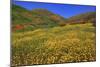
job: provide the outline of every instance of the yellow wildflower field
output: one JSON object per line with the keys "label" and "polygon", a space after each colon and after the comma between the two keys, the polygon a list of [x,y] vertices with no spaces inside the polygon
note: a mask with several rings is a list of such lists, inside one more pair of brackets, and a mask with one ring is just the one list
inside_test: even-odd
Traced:
{"label": "yellow wildflower field", "polygon": [[58,63],[75,62],[80,62],[91,61],[95,61],[96,59],[96,46],[95,37],[96,39],[95,31],[95,27],[90,23],[85,23],[87,24],[82,24],[68,25],[61,27],[60,26],[51,28],[42,28],[31,31],[23,32],[13,32],[11,36],[12,36],[12,46],[11,44],[12,50],[12,56],[11,63],[12,61],[12,66],[21,65],[28,65],[45,64],[49,64],[54,63],[52,64]]}

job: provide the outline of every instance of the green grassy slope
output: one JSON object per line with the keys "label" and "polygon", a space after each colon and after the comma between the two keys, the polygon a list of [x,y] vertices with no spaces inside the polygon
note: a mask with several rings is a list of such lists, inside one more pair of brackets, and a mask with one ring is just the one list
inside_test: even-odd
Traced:
{"label": "green grassy slope", "polygon": [[54,14],[51,12],[47,10],[43,9],[36,9],[31,11],[27,10],[26,9],[16,5],[13,5],[12,8],[12,24],[13,28],[16,28],[16,25],[24,26],[26,28],[24,30],[30,27],[31,28],[33,29],[36,28],[40,27],[38,28],[42,27],[40,28],[45,27],[53,27],[58,25],[59,23],[64,21],[64,18],[58,15]]}

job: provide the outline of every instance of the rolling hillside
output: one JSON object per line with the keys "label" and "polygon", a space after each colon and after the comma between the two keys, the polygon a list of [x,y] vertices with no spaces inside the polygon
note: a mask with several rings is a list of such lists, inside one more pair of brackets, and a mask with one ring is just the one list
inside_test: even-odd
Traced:
{"label": "rolling hillside", "polygon": [[59,25],[60,23],[64,23],[64,18],[56,14],[54,14],[51,12],[45,9],[35,9],[31,11],[27,10],[26,9],[16,5],[15,4],[12,8],[12,26],[15,31],[16,28],[20,29],[24,29],[22,28],[29,29],[27,28],[32,29],[38,28],[49,27],[53,27]]}
{"label": "rolling hillside", "polygon": [[45,9],[40,9],[42,8],[35,9],[30,11],[24,8],[17,5],[13,5],[12,8],[12,30],[15,31],[22,31],[33,30],[39,28],[49,28],[57,26],[65,26],[67,24],[79,24],[84,23],[82,24],[90,22],[91,24],[91,22],[94,23],[93,25],[95,26],[95,22],[96,24],[95,20],[96,16],[94,15],[97,13],[93,12],[90,12],[82,14],[77,15],[69,18],[70,19],[66,19],[62,17],[59,15],[53,13]]}

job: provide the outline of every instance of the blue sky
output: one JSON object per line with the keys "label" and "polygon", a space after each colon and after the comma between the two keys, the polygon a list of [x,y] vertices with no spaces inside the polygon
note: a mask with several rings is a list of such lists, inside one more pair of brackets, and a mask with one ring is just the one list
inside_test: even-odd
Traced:
{"label": "blue sky", "polygon": [[80,5],[64,4],[58,4],[48,3],[36,2],[32,2],[18,1],[13,1],[13,4],[15,4],[25,8],[28,10],[31,10],[39,8],[46,9],[56,14],[58,14],[63,17],[68,18],[72,16],[76,16],[75,15],[87,12],[92,12],[96,11],[96,7],[94,6]]}

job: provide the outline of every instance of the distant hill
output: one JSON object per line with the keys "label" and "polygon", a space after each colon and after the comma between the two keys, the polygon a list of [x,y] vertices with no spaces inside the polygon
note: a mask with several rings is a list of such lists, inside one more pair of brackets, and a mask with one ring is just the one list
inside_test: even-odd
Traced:
{"label": "distant hill", "polygon": [[89,12],[81,14],[68,18],[66,21],[68,24],[76,24],[79,23],[77,24],[84,23],[82,24],[90,22],[91,24],[91,22],[95,24],[96,22],[96,12]]}

